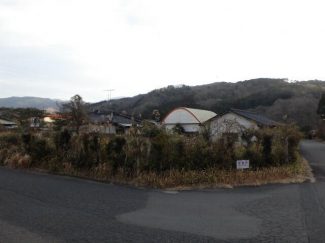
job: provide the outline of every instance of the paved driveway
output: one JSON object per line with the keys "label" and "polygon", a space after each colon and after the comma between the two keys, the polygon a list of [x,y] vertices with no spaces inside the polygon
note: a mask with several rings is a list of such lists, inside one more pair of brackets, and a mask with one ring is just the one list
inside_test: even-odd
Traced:
{"label": "paved driveway", "polygon": [[254,187],[240,187],[233,189],[212,189],[178,192],[165,192],[161,190],[142,189],[124,186],[119,186],[67,177],[36,173],[18,171],[0,167],[0,242],[324,242],[325,234],[324,206],[325,202],[325,164],[323,160],[325,156],[325,144],[309,141],[303,141],[300,145],[301,151],[310,162],[315,170],[316,183],[286,184],[277,184]]}

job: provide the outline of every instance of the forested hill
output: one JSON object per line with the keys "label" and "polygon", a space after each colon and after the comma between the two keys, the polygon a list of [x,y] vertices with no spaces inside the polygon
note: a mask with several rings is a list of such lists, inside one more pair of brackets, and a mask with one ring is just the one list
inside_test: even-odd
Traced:
{"label": "forested hill", "polygon": [[310,125],[315,126],[318,122],[318,117],[316,114],[317,106],[322,93],[325,91],[325,82],[316,80],[291,83],[284,81],[284,79],[269,79],[261,78],[234,83],[218,82],[206,85],[196,86],[191,87],[187,86],[178,87],[170,86],[166,88],[152,91],[147,94],[140,95],[130,98],[125,98],[108,102],[104,101],[90,105],[92,109],[121,111],[125,110],[129,114],[136,116],[140,113],[143,118],[149,118],[154,109],[158,109],[162,118],[170,111],[177,107],[185,107],[203,109],[213,111],[219,114],[225,111],[230,107],[255,111],[277,121],[282,121],[282,117],[287,115],[287,122],[296,122],[299,126]]}

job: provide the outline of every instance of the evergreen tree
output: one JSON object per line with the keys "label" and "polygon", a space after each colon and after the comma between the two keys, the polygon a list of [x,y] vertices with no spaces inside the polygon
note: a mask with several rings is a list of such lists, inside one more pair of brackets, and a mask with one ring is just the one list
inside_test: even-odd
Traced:
{"label": "evergreen tree", "polygon": [[320,98],[317,110],[317,114],[322,115],[320,116],[324,116],[325,114],[325,93],[323,93],[321,99]]}

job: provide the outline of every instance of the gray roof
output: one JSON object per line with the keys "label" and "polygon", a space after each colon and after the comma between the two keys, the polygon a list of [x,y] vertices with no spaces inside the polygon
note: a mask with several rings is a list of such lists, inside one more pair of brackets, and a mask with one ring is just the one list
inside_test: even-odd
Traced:
{"label": "gray roof", "polygon": [[282,124],[280,123],[275,121],[268,118],[264,116],[260,115],[256,112],[249,111],[236,109],[232,108],[229,108],[231,109],[227,112],[232,112],[236,114],[246,118],[252,120],[261,125],[272,126],[277,126]]}
{"label": "gray roof", "polygon": [[8,125],[6,126],[11,125],[16,125],[16,123],[12,121],[9,121],[0,119],[0,125]]}
{"label": "gray roof", "polygon": [[88,114],[88,121],[91,122],[95,122],[104,123],[108,121],[108,115],[110,118],[110,122],[114,124],[118,124],[124,126],[128,126],[132,124],[139,124],[144,120],[138,119],[132,119],[132,116],[120,114],[115,112],[96,112],[98,111],[91,113]]}
{"label": "gray roof", "polygon": [[101,123],[102,122],[106,122],[108,121],[108,117],[106,117],[112,113],[99,113],[95,112],[93,113],[89,113],[88,116],[88,121],[92,123],[97,122]]}

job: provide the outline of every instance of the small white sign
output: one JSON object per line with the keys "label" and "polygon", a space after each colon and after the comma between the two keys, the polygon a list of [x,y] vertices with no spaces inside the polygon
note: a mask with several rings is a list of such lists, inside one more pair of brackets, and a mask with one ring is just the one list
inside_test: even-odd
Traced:
{"label": "small white sign", "polygon": [[245,169],[249,168],[249,160],[238,160],[236,161],[237,169]]}

